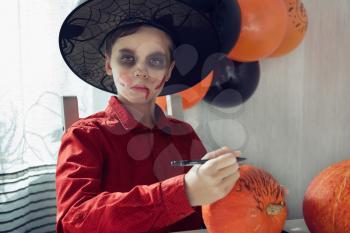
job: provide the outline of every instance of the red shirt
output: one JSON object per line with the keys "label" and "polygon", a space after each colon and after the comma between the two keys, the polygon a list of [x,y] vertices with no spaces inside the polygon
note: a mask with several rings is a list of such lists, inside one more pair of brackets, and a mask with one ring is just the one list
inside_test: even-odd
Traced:
{"label": "red shirt", "polygon": [[187,199],[184,180],[184,174],[192,167],[170,167],[170,161],[185,159],[200,159],[206,154],[206,150],[194,130],[188,123],[166,116],[157,104],[155,110],[156,122],[155,127],[151,129],[139,123],[121,103],[116,96],[112,96],[106,109],[76,122],[63,134],[58,156],[56,176],[57,200],[57,233],[91,233],[95,232],[104,233],[135,233],[144,232],[161,233],[204,228],[200,205],[192,208]]}

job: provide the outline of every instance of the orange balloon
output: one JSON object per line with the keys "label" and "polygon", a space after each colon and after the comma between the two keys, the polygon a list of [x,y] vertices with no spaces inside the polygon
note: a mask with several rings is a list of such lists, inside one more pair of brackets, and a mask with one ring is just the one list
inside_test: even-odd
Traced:
{"label": "orange balloon", "polygon": [[164,113],[165,112],[167,111],[166,99],[166,96],[158,96],[156,99],[156,104],[160,106]]}
{"label": "orange balloon", "polygon": [[286,35],[279,46],[269,57],[275,57],[287,54],[298,46],[302,41],[305,35],[307,29],[308,21],[306,9],[304,7],[303,3],[299,0],[284,0],[286,6],[288,10],[288,23]]}
{"label": "orange balloon", "polygon": [[163,111],[164,112],[168,111],[167,110],[166,100],[166,96],[160,96],[156,98],[156,104],[158,104],[161,108]]}
{"label": "orange balloon", "polygon": [[237,0],[241,10],[241,30],[238,41],[231,51],[229,52],[228,57],[234,60],[246,62],[259,60],[271,54],[281,43],[286,33],[288,20],[288,13],[283,0]]}
{"label": "orange balloon", "polygon": [[[192,87],[178,93],[182,98],[182,101],[183,109],[187,109],[192,107],[202,100],[208,91],[213,79],[213,71],[211,71],[206,78],[205,78],[200,82]],[[167,108],[166,101],[166,96],[160,96],[156,98],[156,102],[162,109],[165,112]]]}

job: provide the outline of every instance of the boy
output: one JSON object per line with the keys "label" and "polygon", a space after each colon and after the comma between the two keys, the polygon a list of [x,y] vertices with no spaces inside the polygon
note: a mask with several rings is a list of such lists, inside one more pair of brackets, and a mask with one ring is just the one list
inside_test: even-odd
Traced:
{"label": "boy", "polygon": [[[103,233],[116,232],[154,232],[161,233],[195,229],[199,229],[204,224],[201,216],[200,205],[210,204],[227,195],[239,177],[239,168],[236,158],[239,154],[226,147],[207,153],[198,136],[189,124],[166,116],[155,102],[156,98],[170,79],[175,65],[173,50],[175,46],[172,36],[159,28],[146,24],[139,24],[122,27],[106,36],[105,71],[114,82],[118,93],[110,98],[109,103],[106,109],[74,123],[63,136],[57,163],[56,183],[57,191],[57,232],[99,232]],[[170,161],[186,159],[208,159],[212,159],[202,165],[195,165],[191,169],[170,167]]]}

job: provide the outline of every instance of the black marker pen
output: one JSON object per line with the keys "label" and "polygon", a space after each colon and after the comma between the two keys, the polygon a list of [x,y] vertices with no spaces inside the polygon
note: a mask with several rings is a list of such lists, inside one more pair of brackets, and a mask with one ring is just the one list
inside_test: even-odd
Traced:
{"label": "black marker pen", "polygon": [[[211,159],[206,159],[204,160],[183,160],[175,161],[171,161],[171,166],[192,166],[198,164],[203,164],[207,161]],[[246,160],[248,158],[240,157],[236,157],[236,158],[238,162]]]}

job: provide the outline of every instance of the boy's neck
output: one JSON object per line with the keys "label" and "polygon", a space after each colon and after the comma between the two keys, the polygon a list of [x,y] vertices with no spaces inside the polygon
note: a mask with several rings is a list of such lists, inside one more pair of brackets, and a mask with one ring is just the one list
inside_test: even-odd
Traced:
{"label": "boy's neck", "polygon": [[150,128],[153,128],[155,124],[155,116],[154,112],[155,108],[155,101],[151,101],[147,103],[141,104],[139,104],[131,103],[124,98],[120,96],[117,96],[119,100],[123,105],[132,115],[135,119],[136,120],[142,124]]}

